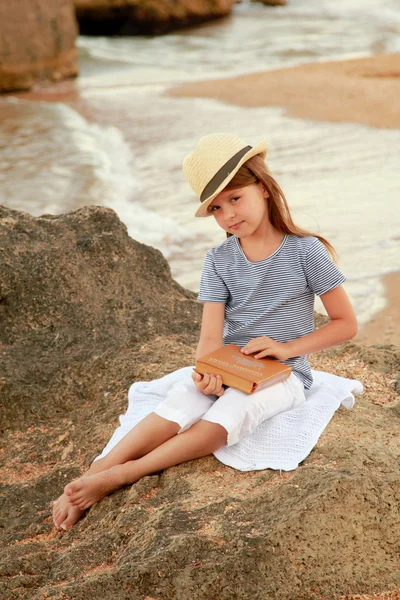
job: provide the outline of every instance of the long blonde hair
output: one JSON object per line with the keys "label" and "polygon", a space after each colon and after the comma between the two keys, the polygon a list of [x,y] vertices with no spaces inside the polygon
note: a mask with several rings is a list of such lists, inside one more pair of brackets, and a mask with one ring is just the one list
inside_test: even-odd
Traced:
{"label": "long blonde hair", "polygon": [[[320,240],[326,247],[333,259],[336,259],[336,253],[334,248],[327,239],[318,234],[310,232],[297,226],[293,221],[287,201],[283,192],[274,178],[269,174],[267,165],[264,160],[260,155],[256,155],[245,162],[225,188],[226,190],[240,188],[258,182],[262,183],[269,195],[268,200],[268,214],[270,222],[275,229],[283,233],[295,235],[301,237],[314,236]],[[227,233],[227,238],[233,234]]]}

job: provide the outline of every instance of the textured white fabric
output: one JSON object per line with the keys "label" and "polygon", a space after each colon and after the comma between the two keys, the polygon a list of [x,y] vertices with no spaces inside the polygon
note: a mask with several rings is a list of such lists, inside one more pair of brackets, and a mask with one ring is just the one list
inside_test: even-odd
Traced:
{"label": "textured white fabric", "polygon": [[204,394],[197,389],[190,375],[173,385],[168,392],[166,398],[153,410],[156,414],[168,420],[178,423],[181,427],[178,434],[184,432],[200,419],[222,425],[228,433],[227,440],[227,447],[235,444],[241,439],[255,431],[259,424],[274,415],[297,406],[306,400],[303,385],[299,378],[292,372],[289,378],[272,386],[256,391],[250,395],[233,388],[226,389],[224,394],[220,397]]}
{"label": "textured white fabric", "polygon": [[[316,444],[323,431],[341,404],[350,410],[354,404],[354,394],[361,394],[364,388],[359,381],[347,379],[319,371],[312,371],[314,382],[311,388],[305,391],[307,401],[296,408],[280,413],[261,423],[253,433],[231,446],[225,446],[214,453],[217,459],[229,466],[242,471],[260,470],[269,468],[279,470],[290,471],[296,469],[300,462],[306,458]],[[98,458],[104,457],[139,421],[152,412],[165,397],[173,384],[190,376],[193,367],[185,367],[159,379],[149,382],[137,382],[130,387],[128,395],[128,408],[125,414],[120,416],[120,424],[101,454]]]}

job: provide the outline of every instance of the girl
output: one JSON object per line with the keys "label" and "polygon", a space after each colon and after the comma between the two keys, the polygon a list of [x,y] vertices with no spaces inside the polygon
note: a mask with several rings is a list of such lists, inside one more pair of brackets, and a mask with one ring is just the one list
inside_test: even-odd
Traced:
{"label": "girl", "polygon": [[[330,258],[334,249],[324,238],[301,229],[293,223],[286,200],[278,184],[271,176],[265,163],[266,145],[264,140],[252,147],[233,135],[213,134],[201,138],[194,152],[185,158],[183,165],[184,174],[201,201],[195,216],[202,217],[212,215],[227,235],[227,239],[207,253],[201,279],[199,301],[204,303],[201,329],[196,358],[229,343],[239,344],[244,354],[250,354],[257,358],[271,356],[292,366],[292,374],[288,380],[248,395],[234,389],[224,389],[220,376],[193,374],[191,380],[181,380],[173,385],[155,411],[142,420],[103,458],[96,460],[84,476],[68,484],[54,506],[53,517],[56,526],[65,530],[75,524],[84,510],[114,490],[137,481],[147,475],[177,464],[213,453],[226,444],[231,445],[253,432],[260,423],[277,413],[297,406],[305,400],[304,390],[312,386],[312,377],[307,355],[350,339],[357,333],[356,317],[342,284],[345,279]],[[315,293],[320,296],[330,319],[329,323],[315,331],[313,310]]]}

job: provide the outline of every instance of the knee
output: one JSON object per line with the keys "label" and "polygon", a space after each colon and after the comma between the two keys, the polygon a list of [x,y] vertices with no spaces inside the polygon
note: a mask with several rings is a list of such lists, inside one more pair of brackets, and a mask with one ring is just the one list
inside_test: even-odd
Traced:
{"label": "knee", "polygon": [[223,426],[218,423],[216,423],[202,419],[196,423],[196,424],[201,431],[202,435],[209,440],[211,445],[215,446],[215,450],[223,446],[227,443],[228,432]]}

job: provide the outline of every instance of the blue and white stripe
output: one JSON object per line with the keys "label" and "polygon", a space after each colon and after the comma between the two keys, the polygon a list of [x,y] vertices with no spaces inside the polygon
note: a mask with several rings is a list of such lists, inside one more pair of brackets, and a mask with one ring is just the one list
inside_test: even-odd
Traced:
{"label": "blue and white stripe", "polygon": [[[198,298],[199,302],[217,302],[225,304],[224,345],[234,343],[243,346],[254,337],[268,336],[279,342],[285,342],[305,336],[314,330],[314,303],[315,295],[321,295],[342,284],[346,279],[332,261],[324,245],[315,236],[301,237],[290,235],[285,235],[280,246],[270,257],[258,262],[252,262],[247,259],[236,236],[228,238],[218,246],[207,252],[202,273]],[[311,369],[306,356],[298,356],[286,361],[308,389],[312,383]]]}

